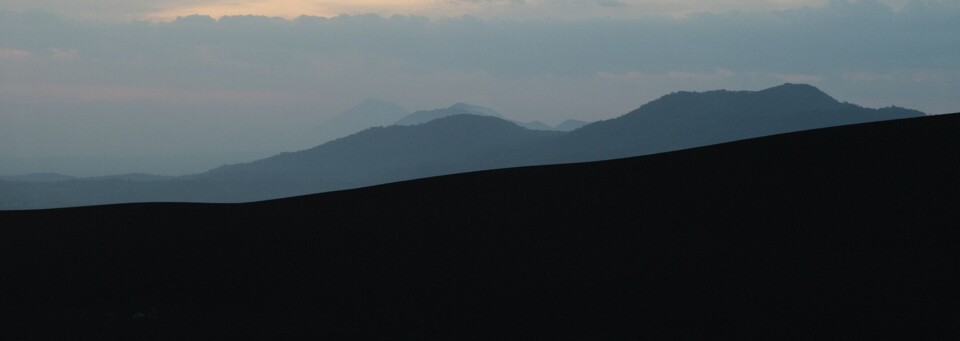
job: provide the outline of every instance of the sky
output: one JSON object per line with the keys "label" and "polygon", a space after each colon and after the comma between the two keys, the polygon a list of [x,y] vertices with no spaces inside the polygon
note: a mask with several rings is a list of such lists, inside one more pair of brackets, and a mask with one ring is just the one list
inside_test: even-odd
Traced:
{"label": "sky", "polygon": [[309,129],[369,97],[392,101],[412,111],[445,107],[460,101],[493,108],[511,119],[556,124],[566,119],[593,121],[616,117],[673,91],[758,90],[788,82],[813,84],[839,100],[871,107],[902,106],[934,114],[960,111],[960,2],[953,0],[727,0],[705,1],[629,0],[362,0],[358,1],[286,0],[0,0],[0,175],[48,171],[82,176],[140,172],[172,175],[200,171],[206,167],[310,147]]}

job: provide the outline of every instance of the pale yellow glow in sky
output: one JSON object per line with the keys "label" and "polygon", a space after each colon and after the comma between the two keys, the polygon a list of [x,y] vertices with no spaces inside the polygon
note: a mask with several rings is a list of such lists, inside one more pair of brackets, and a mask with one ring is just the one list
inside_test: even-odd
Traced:
{"label": "pale yellow glow in sky", "polygon": [[328,0],[200,0],[185,2],[172,2],[139,18],[157,21],[168,21],[180,16],[196,14],[210,15],[215,18],[227,15],[243,15],[247,14],[293,18],[303,15],[330,17],[342,14],[364,14],[371,13],[386,16],[397,14],[404,15],[419,15],[431,17],[455,17],[470,15],[485,18],[540,18],[571,19],[597,17],[613,17],[626,18],[645,15],[662,15],[681,16],[696,12],[720,12],[730,10],[771,10],[824,5],[828,0],[714,0],[710,1],[668,0],[505,0],[359,0],[344,1]]}
{"label": "pale yellow glow in sky", "polygon": [[[196,14],[207,15],[216,18],[229,15],[255,15],[279,17],[290,19],[303,15],[331,17],[343,14],[414,15],[430,17],[457,17],[468,15],[486,19],[569,19],[616,18],[626,19],[654,15],[681,17],[698,12],[724,12],[733,10],[747,12],[823,6],[831,0],[349,0],[149,0],[89,0],[77,1],[49,0],[0,0],[0,9],[19,11],[26,10],[40,10],[53,12],[68,17],[102,21],[133,20],[169,21],[181,16]],[[878,0],[899,9],[906,0]]]}
{"label": "pale yellow glow in sky", "polygon": [[215,18],[227,15],[245,15],[249,14],[290,18],[305,15],[330,17],[342,14],[359,14],[372,13],[384,15],[401,14],[424,14],[437,12],[438,1],[432,0],[359,0],[345,1],[311,0],[265,0],[263,1],[218,1],[207,4],[191,5],[168,8],[148,15],[148,19],[159,20],[168,20],[181,16],[196,14],[210,15]]}

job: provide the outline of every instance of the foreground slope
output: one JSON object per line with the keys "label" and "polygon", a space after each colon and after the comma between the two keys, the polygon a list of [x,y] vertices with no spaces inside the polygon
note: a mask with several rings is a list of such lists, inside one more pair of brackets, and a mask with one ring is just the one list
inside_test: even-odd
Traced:
{"label": "foreground slope", "polygon": [[955,114],[815,130],[623,160],[489,171],[432,178],[360,189],[248,204],[135,204],[34,211],[0,212],[0,300],[0,339],[61,339],[360,338],[475,339],[514,338],[661,339],[762,337],[799,339],[887,336],[900,332],[931,333],[946,339],[960,335],[957,263],[960,225],[958,167],[960,116]]}

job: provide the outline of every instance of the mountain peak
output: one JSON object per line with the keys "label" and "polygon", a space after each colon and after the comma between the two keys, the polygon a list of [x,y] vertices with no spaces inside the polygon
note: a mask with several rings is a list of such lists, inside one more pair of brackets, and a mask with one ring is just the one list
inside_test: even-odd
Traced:
{"label": "mountain peak", "polygon": [[467,114],[482,116],[490,116],[503,119],[503,115],[496,111],[488,108],[460,102],[447,108],[415,112],[408,115],[395,122],[394,125],[412,125],[425,123],[436,119],[454,115]]}
{"label": "mountain peak", "polygon": [[819,89],[814,86],[808,84],[802,83],[784,83],[761,91],[777,90],[778,89],[782,90],[805,91],[814,91],[823,93]]}
{"label": "mountain peak", "polygon": [[484,107],[461,102],[458,102],[448,108],[454,110],[461,111],[472,114],[498,117],[502,118],[501,114],[495,110]]}
{"label": "mountain peak", "polygon": [[764,111],[769,113],[778,112],[787,112],[791,113],[815,111],[837,110],[841,103],[816,87],[807,84],[785,83],[781,85],[757,91],[742,91],[720,90],[701,92],[680,91],[666,95],[640,108],[654,111],[685,112],[713,112],[720,108],[724,108],[737,111],[746,109]]}
{"label": "mountain peak", "polygon": [[819,89],[809,84],[785,83],[784,84],[759,91],[756,93],[759,95],[772,97],[772,99],[781,100],[802,100],[809,104],[830,105],[835,105],[840,102]]}
{"label": "mountain peak", "polygon": [[[614,158],[677,150],[775,134],[842,125],[921,116],[920,112],[903,109],[870,109],[851,104],[841,103],[812,85],[787,83],[759,91],[739,91],[721,90],[701,92],[675,92],[648,103],[621,117],[595,123],[572,132],[568,138],[571,149],[605,158]],[[600,155],[601,146],[580,147],[594,141],[605,141],[610,144],[616,144],[618,148],[608,148],[606,154]]]}
{"label": "mountain peak", "polygon": [[388,125],[408,114],[407,110],[395,103],[379,99],[368,98],[310,129],[308,136],[304,136],[304,145],[313,146],[333,139],[350,135],[370,127]]}

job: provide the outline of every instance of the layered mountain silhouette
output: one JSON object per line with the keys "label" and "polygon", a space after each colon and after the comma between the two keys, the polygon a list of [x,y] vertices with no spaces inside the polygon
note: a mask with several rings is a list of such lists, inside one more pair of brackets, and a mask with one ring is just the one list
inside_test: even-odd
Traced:
{"label": "layered mountain silhouette", "polygon": [[407,110],[397,104],[387,101],[375,99],[367,99],[323,122],[318,126],[310,130],[311,136],[307,137],[313,145],[350,135],[371,127],[388,125],[409,114]]}
{"label": "layered mountain silhouette", "polygon": [[405,116],[393,124],[396,125],[406,126],[426,123],[436,119],[457,115],[462,115],[466,114],[482,116],[490,116],[503,119],[503,115],[498,112],[488,108],[464,103],[456,103],[450,107],[441,109],[418,111]]}
{"label": "layered mountain silhouette", "polygon": [[[463,103],[457,103],[447,108],[432,110],[426,110],[410,113],[402,107],[392,102],[376,99],[367,99],[316,126],[308,130],[309,135],[303,138],[303,143],[307,143],[311,146],[355,134],[368,128],[395,125],[409,125],[422,124],[440,118],[456,115],[466,114],[497,117],[505,119],[503,115],[495,110],[480,106]],[[570,119],[563,122],[555,127],[538,121],[528,122],[515,122],[520,126],[533,130],[570,131],[586,125],[588,122]]]}
{"label": "layered mountain silhouette", "polygon": [[898,108],[870,109],[838,101],[809,85],[785,84],[761,91],[737,91],[683,92],[667,95],[618,118],[593,123],[567,133],[525,129],[501,118],[495,111],[461,103],[445,109],[412,113],[393,126],[372,128],[307,150],[283,154],[249,163],[226,166],[198,175],[151,183],[107,179],[35,183],[0,181],[0,209],[41,208],[146,201],[234,202],[262,200],[366,186],[404,180],[470,171],[532,165],[593,161],[650,154],[795,131],[864,122],[924,116],[920,111]]}
{"label": "layered mountain silhouette", "polygon": [[519,125],[525,128],[533,130],[542,130],[563,131],[565,132],[574,130],[589,124],[589,122],[581,121],[579,120],[569,119],[562,122],[556,126],[551,126],[547,124],[540,121],[522,122],[515,122]]}
{"label": "layered mountain silhouette", "polygon": [[31,174],[12,176],[0,176],[0,181],[27,182],[41,183],[66,181],[71,180],[77,180],[77,177],[70,176],[54,173],[31,173]]}
{"label": "layered mountain silhouette", "polygon": [[578,120],[568,119],[555,127],[539,121],[523,122],[508,120],[504,115],[493,109],[461,102],[453,105],[447,108],[440,109],[419,111],[407,115],[394,123],[394,125],[406,126],[426,123],[436,119],[457,115],[467,115],[490,116],[499,118],[513,122],[522,127],[532,130],[567,131],[571,131],[579,128],[589,123]]}
{"label": "layered mountain silhouette", "polygon": [[566,131],[572,131],[580,128],[590,123],[589,122],[578,120],[573,119],[569,119],[562,122],[555,127],[553,127],[553,130]]}
{"label": "layered mountain silhouette", "polygon": [[[960,147],[960,113],[811,130],[640,157],[596,162],[503,169],[435,177],[338,192],[246,204],[132,204],[60,209],[0,212],[0,339],[166,340],[171,339],[526,339],[795,339],[884,338],[899,334],[921,339],[955,339],[960,336],[957,261],[960,257],[959,164],[955,160]],[[491,118],[463,116],[480,124],[509,136],[518,129]],[[381,129],[396,137],[406,132],[397,127]],[[453,116],[437,124],[459,124]]]}
{"label": "layered mountain silhouette", "polygon": [[[522,165],[524,146],[538,145],[558,136],[557,132],[526,130],[513,123],[491,116],[457,115],[436,119],[420,125],[380,127],[371,128],[346,138],[336,140],[311,149],[293,153],[286,153],[254,162],[221,167],[193,178],[195,182],[263,183],[267,188],[248,193],[246,200],[262,199],[262,191],[276,191],[269,197],[278,197],[350,188],[422,177],[426,169],[431,176]],[[230,193],[241,193],[244,189],[235,189]],[[227,196],[220,200],[233,200]]]}
{"label": "layered mountain silhouette", "polygon": [[555,145],[543,151],[544,162],[575,162],[616,158],[663,152],[788,132],[867,122],[925,116],[919,111],[893,107],[871,109],[837,101],[814,86],[789,83],[759,91],[739,91],[679,92],[664,96],[620,117],[594,123],[570,133]]}

